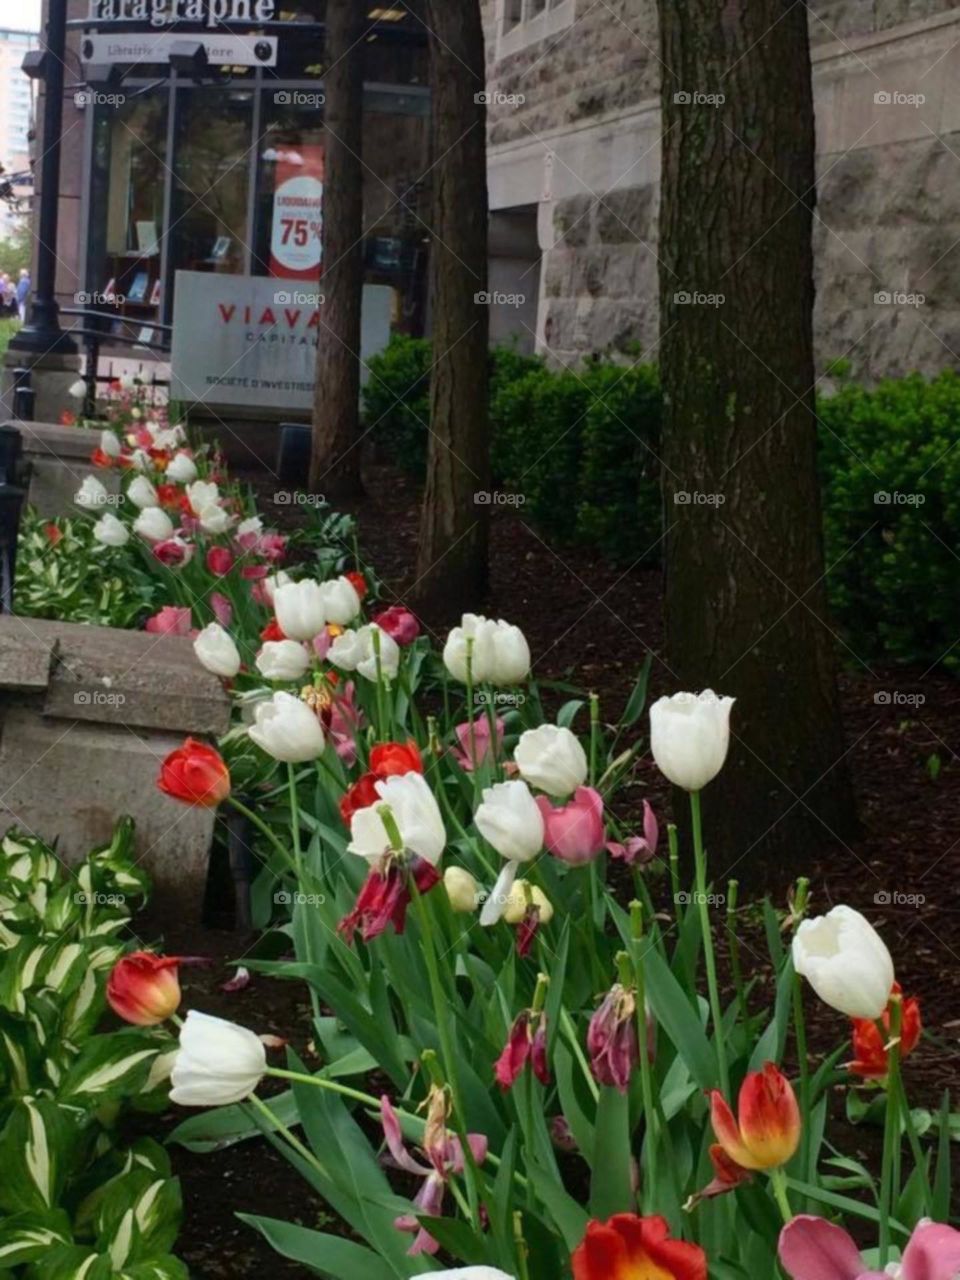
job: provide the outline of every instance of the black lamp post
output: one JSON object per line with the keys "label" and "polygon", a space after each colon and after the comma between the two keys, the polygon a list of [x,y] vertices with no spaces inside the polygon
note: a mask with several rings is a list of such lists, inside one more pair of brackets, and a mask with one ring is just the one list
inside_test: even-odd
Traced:
{"label": "black lamp post", "polygon": [[45,50],[27,53],[23,68],[27,75],[45,82],[40,171],[40,192],[36,273],[29,320],[8,344],[11,351],[40,355],[49,354],[74,355],[78,351],[75,342],[60,326],[56,290],[57,235],[66,40],[67,0],[47,0],[47,16]]}
{"label": "black lamp post", "polygon": [[22,458],[22,438],[19,431],[9,426],[1,426],[0,431],[0,613],[9,614],[13,612],[13,599],[20,517],[26,496]]}

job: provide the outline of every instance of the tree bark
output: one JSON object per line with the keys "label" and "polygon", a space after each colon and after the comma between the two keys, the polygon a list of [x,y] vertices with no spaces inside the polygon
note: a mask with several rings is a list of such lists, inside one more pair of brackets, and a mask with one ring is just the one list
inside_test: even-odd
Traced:
{"label": "tree bark", "polygon": [[[815,201],[815,133],[806,7],[783,0],[660,0],[663,160],[660,226],[661,364],[665,406],[663,465],[666,526],[666,656],[674,687],[736,695],[729,762],[704,795],[706,830],[716,878],[749,871],[755,883],[793,869],[812,849],[851,837],[857,826],[838,703],[834,638],[826,608],[814,393],[812,220]],[[696,95],[720,95],[724,102],[697,101]]]}
{"label": "tree bark", "polygon": [[427,20],[430,30],[432,109],[432,195],[430,281],[434,360],[431,379],[431,415],[426,486],[421,518],[415,600],[427,614],[478,606],[486,587],[489,504],[475,502],[475,494],[489,489],[488,371],[489,307],[477,296],[486,293],[488,203],[486,169],[486,106],[484,42],[479,0],[427,0]]}
{"label": "tree bark", "polygon": [[352,0],[328,0],[326,22],[324,105],[326,156],[322,242],[321,304],[315,382],[310,489],[335,501],[358,496],[363,492],[360,472],[361,432],[359,404],[360,386],[361,310],[363,279],[363,182],[362,159],[363,89],[363,36],[366,8]]}

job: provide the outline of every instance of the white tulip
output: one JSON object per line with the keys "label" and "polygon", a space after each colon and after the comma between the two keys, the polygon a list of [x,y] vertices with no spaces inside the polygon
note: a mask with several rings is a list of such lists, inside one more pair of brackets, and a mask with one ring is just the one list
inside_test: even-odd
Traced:
{"label": "white tulip", "polygon": [[463,867],[451,866],[444,871],[444,885],[452,910],[457,913],[471,913],[477,909],[480,897],[479,887],[473,875]]}
{"label": "white tulip", "polygon": [[107,547],[123,547],[129,541],[130,535],[127,526],[112,513],[105,513],[93,527],[93,536],[96,541]]}
{"label": "white tulip", "polygon": [[107,430],[103,430],[100,435],[100,449],[102,453],[111,458],[117,458],[121,455],[122,447],[121,442],[113,431]]}
{"label": "white tulip", "polygon": [[245,519],[238,524],[236,531],[237,537],[253,536],[258,538],[263,532],[263,524],[261,518],[257,516],[253,516]]}
{"label": "white tulip", "polygon": [[237,675],[241,665],[241,657],[236,645],[227,631],[218,623],[213,621],[195,637],[193,644],[194,651],[198,659],[207,670],[224,679],[230,679]]}
{"label": "white tulip", "polygon": [[436,798],[421,773],[412,772],[389,777],[376,783],[375,788],[380,800],[375,804],[352,814],[349,851],[371,861],[379,860],[390,847],[391,841],[378,809],[380,803],[389,806],[406,851],[416,854],[436,867],[446,846],[446,833]]}
{"label": "white tulip", "polygon": [[876,931],[860,913],[847,905],[839,905],[823,916],[801,922],[793,939],[792,950],[795,972],[807,979],[821,1000],[838,1011],[852,1018],[878,1019],[887,1007],[895,977],[893,961],[885,944]]}
{"label": "white tulip", "polygon": [[152,435],[154,448],[161,450],[171,450],[184,442],[185,433],[181,425],[164,428],[155,423],[147,423]]}
{"label": "white tulip", "polygon": [[132,481],[127,490],[127,497],[137,508],[144,509],[159,506],[159,501],[157,491],[151,482],[144,475],[138,475]]}
{"label": "white tulip", "polygon": [[698,694],[686,692],[660,698],[650,709],[650,742],[652,754],[659,769],[673,784],[689,792],[699,791],[717,775],[725,762],[729,745],[729,718],[735,699],[728,697],[718,697],[711,689]]}
{"label": "white tulip", "polygon": [[452,629],[445,645],[443,657],[446,666],[453,679],[466,684],[468,641],[472,640],[471,678],[474,683],[511,684],[521,681],[529,674],[530,664],[529,646],[521,630],[501,620],[495,621],[475,614],[464,614],[460,626]]}
{"label": "white tulip", "polygon": [[81,400],[85,398],[87,390],[86,382],[81,378],[74,381],[70,386],[68,390],[68,394],[71,398]]}
{"label": "white tulip", "polygon": [[220,493],[217,483],[198,480],[186,485],[186,492],[192,511],[198,515],[206,507],[219,505],[220,499]]}
{"label": "white tulip", "polygon": [[482,925],[494,924],[501,917],[521,863],[531,861],[542,851],[545,831],[542,814],[526,783],[520,780],[511,780],[484,789],[481,803],[474,816],[475,826],[506,862],[483,908],[480,919]]}
{"label": "white tulip", "polygon": [[289,582],[276,588],[273,597],[273,604],[278,624],[286,637],[301,641],[310,641],[323,630],[326,623],[325,600],[319,583],[310,578],[297,582]]}
{"label": "white tulip", "polygon": [[234,518],[225,509],[217,505],[208,505],[201,510],[198,517],[201,527],[205,532],[215,535],[224,534],[230,527]]}
{"label": "white tulip", "polygon": [[171,460],[165,472],[166,479],[174,483],[188,485],[195,481],[198,473],[196,465],[191,457],[186,452],[178,452]]}
{"label": "white tulip", "polygon": [[580,741],[569,729],[545,723],[535,729],[525,731],[520,737],[514,753],[514,759],[521,777],[528,783],[556,798],[570,795],[585,784],[588,774],[588,761]]}
{"label": "white tulip", "polygon": [[172,536],[174,529],[173,523],[169,516],[159,507],[148,507],[141,511],[134,522],[133,528],[136,533],[148,541],[155,542],[164,541]]}
{"label": "white tulip", "polygon": [[249,737],[266,752],[279,762],[301,763],[316,759],[324,751],[325,739],[319,718],[307,704],[291,694],[282,691],[257,704],[254,714],[254,723],[248,730]]}
{"label": "white tulip", "polygon": [[400,650],[393,638],[374,624],[368,624],[356,630],[348,630],[337,636],[330,647],[327,657],[329,662],[345,671],[355,671],[368,680],[376,682],[378,676],[378,668],[373,635],[379,633],[380,669],[384,678],[395,679],[399,668]]}
{"label": "white tulip", "polygon": [[271,641],[265,642],[256,656],[255,663],[258,671],[268,680],[291,681],[300,679],[306,672],[310,664],[310,656],[302,643],[287,639],[279,641]]}
{"label": "white tulip", "polygon": [[482,1265],[438,1271],[433,1271],[415,1276],[411,1280],[515,1280],[515,1278],[498,1269]]}
{"label": "white tulip", "polygon": [[144,472],[151,464],[151,460],[148,453],[143,448],[136,448],[130,454],[128,459],[131,467],[138,472]]}
{"label": "white tulip", "polygon": [[545,894],[538,886],[530,884],[525,880],[517,879],[506,895],[503,911],[503,917],[507,924],[515,925],[522,922],[530,905],[538,909],[540,923],[547,924],[553,919],[554,907]]}
{"label": "white tulip", "polygon": [[242,1101],[255,1091],[266,1070],[266,1052],[262,1041],[251,1031],[232,1022],[191,1010],[187,1015],[180,1032],[178,1052],[172,1068],[170,1101],[183,1106],[220,1106]]}
{"label": "white tulip", "polygon": [[276,574],[270,575],[262,580],[262,585],[264,593],[266,597],[272,605],[274,601],[276,590],[280,587],[289,584],[292,580],[289,574],[280,569]]}
{"label": "white tulip", "polygon": [[326,621],[341,626],[346,626],[356,618],[362,608],[360,598],[352,583],[344,575],[334,580],[321,584],[326,610]]}
{"label": "white tulip", "polygon": [[79,489],[74,496],[74,503],[78,506],[85,509],[95,509],[106,505],[110,499],[107,489],[95,476],[89,475],[84,478]]}

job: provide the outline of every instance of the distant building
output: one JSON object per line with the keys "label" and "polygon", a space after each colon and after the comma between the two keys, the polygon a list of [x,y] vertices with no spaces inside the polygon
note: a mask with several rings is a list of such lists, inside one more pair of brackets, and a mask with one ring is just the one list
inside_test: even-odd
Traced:
{"label": "distant building", "polygon": [[[658,244],[661,70],[656,0],[482,0],[488,64],[491,224],[491,286],[509,301],[491,312],[496,338],[514,336],[526,349],[542,351],[554,362],[574,365],[598,351],[656,360],[658,332]],[[855,376],[870,379],[917,369],[931,371],[960,362],[960,8],[955,0],[808,0],[818,147],[818,199],[814,229],[817,297],[815,332],[819,367],[846,356]],[[677,95],[722,94],[724,86],[673,84]]]}
{"label": "distant building", "polygon": [[[7,175],[29,173],[30,135],[34,110],[32,81],[21,71],[22,60],[27,52],[38,47],[40,37],[34,32],[0,28],[0,161]],[[0,200],[0,239],[9,234],[19,222],[17,216],[9,203]],[[29,198],[32,187],[22,182],[15,185],[15,192],[23,205]]]}

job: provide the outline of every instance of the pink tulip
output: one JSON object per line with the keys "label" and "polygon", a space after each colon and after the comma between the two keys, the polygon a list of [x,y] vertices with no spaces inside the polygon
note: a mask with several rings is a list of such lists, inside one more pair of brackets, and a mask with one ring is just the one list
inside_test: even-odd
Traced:
{"label": "pink tulip", "polygon": [[155,634],[187,636],[191,634],[192,626],[190,608],[167,605],[146,621],[145,631]]}
{"label": "pink tulip", "polygon": [[[780,1261],[791,1280],[889,1280],[887,1273],[868,1269],[853,1239],[840,1227],[821,1218],[799,1214],[781,1231],[778,1250]],[[960,1268],[960,1232],[946,1225],[925,1221],[917,1226],[904,1252],[899,1274],[900,1280],[954,1280]]]}
{"label": "pink tulip", "polygon": [[373,622],[394,639],[396,643],[402,647],[411,644],[416,639],[420,632],[420,625],[415,615],[403,606],[397,605],[388,608],[373,618]]}
{"label": "pink tulip", "polygon": [[550,853],[571,865],[581,865],[592,861],[604,846],[603,800],[599,793],[592,787],[578,787],[572,800],[565,805],[553,807],[545,796],[538,796],[536,800],[544,821],[546,847]]}
{"label": "pink tulip", "polygon": [[233,607],[229,599],[220,592],[212,592],[210,599],[211,607],[218,623],[227,630],[231,626],[233,615]]}
{"label": "pink tulip", "polygon": [[633,1071],[639,1061],[639,1042],[636,1013],[636,997],[634,992],[617,983],[608,993],[590,1021],[586,1043],[591,1057],[591,1071],[599,1083],[617,1088],[622,1094],[627,1092]]}
{"label": "pink tulip", "polygon": [[[481,712],[473,722],[473,743],[471,744],[471,726],[469,721],[457,725],[455,731],[459,746],[450,752],[463,770],[470,772],[489,757],[491,750],[491,728],[489,718]],[[496,718],[497,738],[497,754],[501,753],[506,723],[500,718]],[[471,745],[474,750],[471,754]]]}
{"label": "pink tulip", "polygon": [[284,536],[274,531],[269,531],[260,536],[257,547],[257,552],[272,564],[275,565],[281,562],[285,556],[288,539]]}
{"label": "pink tulip", "polygon": [[180,568],[189,563],[192,558],[194,551],[193,545],[176,536],[154,544],[153,549],[153,554],[162,564],[172,568]]}
{"label": "pink tulip", "polygon": [[241,570],[241,577],[246,580],[253,581],[258,581],[266,578],[269,574],[269,568],[265,565],[246,565]]}
{"label": "pink tulip", "polygon": [[221,546],[214,546],[209,548],[206,557],[206,564],[209,571],[218,577],[228,574],[234,563],[233,553],[228,548]]}
{"label": "pink tulip", "polygon": [[653,810],[648,801],[644,801],[643,836],[628,837],[623,843],[610,842],[605,846],[613,858],[623,860],[627,865],[644,867],[655,859],[659,836],[659,826]]}
{"label": "pink tulip", "polygon": [[355,705],[355,687],[353,682],[348,682],[341,691],[333,691],[329,711],[329,719],[324,720],[338,757],[348,765],[353,765],[357,755],[356,739],[360,726],[362,715],[360,708]]}

